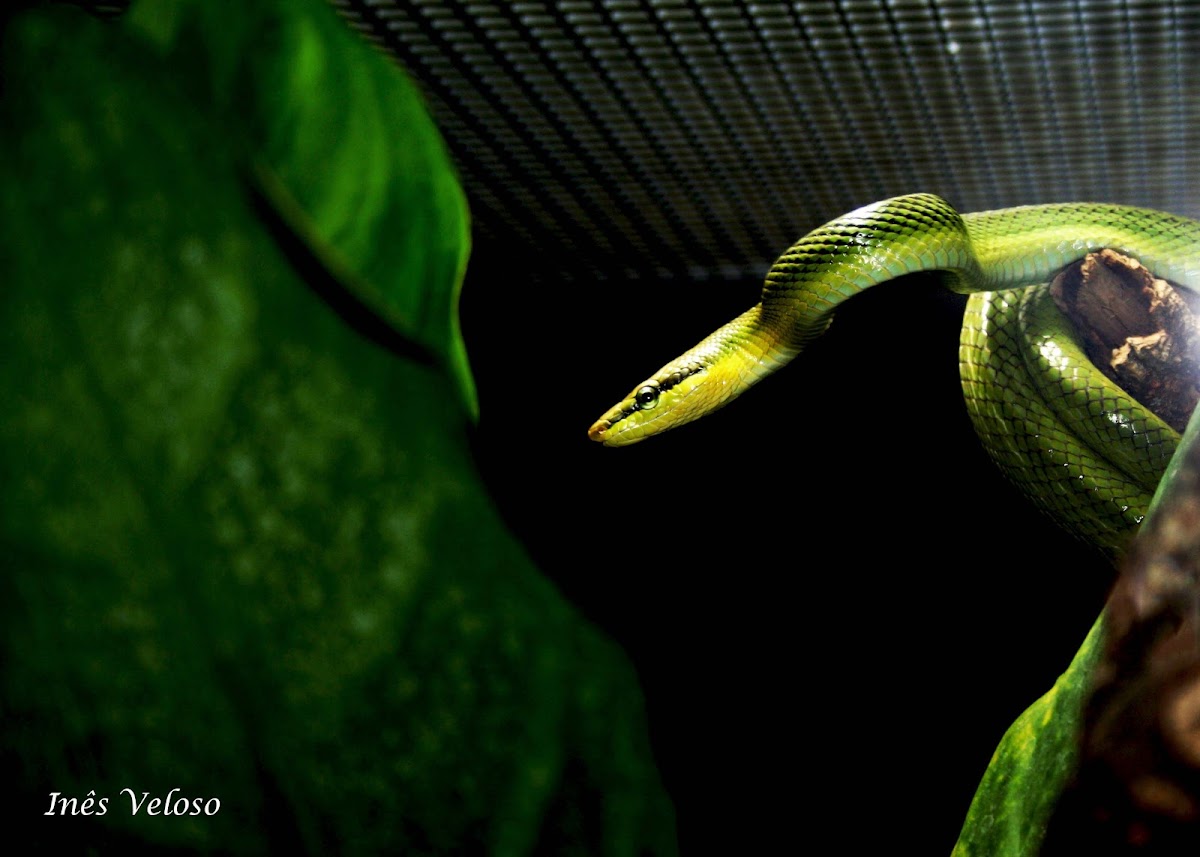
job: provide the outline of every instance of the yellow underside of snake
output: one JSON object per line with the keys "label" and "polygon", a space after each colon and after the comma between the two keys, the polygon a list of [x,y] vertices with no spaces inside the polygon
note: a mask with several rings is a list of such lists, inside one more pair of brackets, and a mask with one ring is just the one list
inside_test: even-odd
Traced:
{"label": "yellow underside of snake", "polygon": [[950,289],[971,294],[961,335],[960,362],[965,401],[981,442],[998,465],[1032,500],[1068,529],[1111,554],[1119,553],[1141,520],[1156,485],[1178,442],[1178,434],[1090,364],[1069,324],[1054,305],[1046,285],[1060,270],[1097,250],[1112,249],[1134,258],[1157,276],[1189,290],[1200,290],[1200,222],[1150,209],[1095,203],[1049,204],[961,214],[938,195],[912,194],[871,204],[836,219],[804,236],[780,257],[766,276],[761,301],[639,384],[590,428],[589,437],[610,446],[627,445],[701,417],[723,406],[797,356],[807,343],[826,329],[838,304],[863,290],[913,272],[943,272]]}

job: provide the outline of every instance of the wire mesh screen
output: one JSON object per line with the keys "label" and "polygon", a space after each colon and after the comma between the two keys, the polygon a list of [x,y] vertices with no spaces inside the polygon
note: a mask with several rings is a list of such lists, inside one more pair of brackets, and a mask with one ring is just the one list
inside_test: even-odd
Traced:
{"label": "wire mesh screen", "polygon": [[1184,54],[1200,30],[1200,7],[1181,3],[1080,0],[1076,2],[741,2],[693,0],[562,0],[553,3],[492,0],[333,0],[346,19],[393,54],[420,81],[459,165],[472,203],[478,241],[536,249],[541,272],[554,277],[759,276],[782,249],[811,227],[869,201],[918,190],[941,193],[962,210],[1087,198],[1162,208],[1193,216],[1200,214],[1193,159],[1200,102],[1195,97],[1198,69]]}

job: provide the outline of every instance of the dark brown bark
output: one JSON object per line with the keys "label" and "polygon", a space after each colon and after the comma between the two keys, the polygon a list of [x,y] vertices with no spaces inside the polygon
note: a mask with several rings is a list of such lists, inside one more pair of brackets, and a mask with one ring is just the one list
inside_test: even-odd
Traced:
{"label": "dark brown bark", "polygon": [[1200,398],[1200,333],[1196,319],[1200,306],[1197,296],[1156,278],[1136,261],[1110,250],[1089,254],[1082,263],[1070,267],[1056,278],[1051,288],[1057,305],[1074,324],[1093,363],[1113,381],[1175,429],[1181,432]]}

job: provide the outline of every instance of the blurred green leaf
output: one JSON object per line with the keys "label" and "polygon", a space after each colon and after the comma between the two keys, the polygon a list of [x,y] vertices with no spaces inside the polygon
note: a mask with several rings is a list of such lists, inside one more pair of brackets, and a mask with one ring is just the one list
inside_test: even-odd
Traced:
{"label": "blurred green leaf", "polygon": [[[285,254],[256,208],[244,177],[261,155],[232,120],[272,105],[238,91],[236,112],[206,103],[196,92],[241,86],[247,78],[151,51],[119,28],[61,9],[25,14],[6,33],[0,143],[4,339],[0,348],[4,552],[0,744],[17,832],[46,848],[127,852],[150,847],[192,852],[670,854],[675,851],[672,811],[651,761],[636,678],[617,650],[593,631],[534,569],[496,515],[468,458],[461,395],[445,369],[403,358],[351,328],[304,276],[304,260]],[[454,349],[453,304],[465,249],[460,192],[447,163],[385,167],[386,181],[348,168],[353,156],[329,152],[329,171],[309,152],[311,176],[283,155],[290,121],[298,153],[316,139],[300,86],[281,94],[279,116],[245,121],[271,131],[267,162],[356,278],[385,294],[402,331],[444,356]],[[281,74],[295,45],[324,59],[299,70],[330,69],[383,61],[351,38],[322,2],[220,5],[224,32],[192,28],[191,46],[211,39],[211,55],[254,54]],[[400,151],[442,151],[428,120],[382,121],[395,94],[369,71],[318,134],[368,136],[384,162]],[[219,798],[221,811],[210,818],[133,815],[124,789],[164,796],[176,786],[185,798]],[[52,791],[81,800],[91,791],[109,799],[104,817],[45,817]],[[267,42],[238,41],[262,27],[285,47],[273,60]],[[439,224],[437,241],[412,238],[422,224]],[[354,126],[350,115],[375,116],[370,127]],[[275,29],[263,23],[263,9],[277,10]],[[412,88],[388,65],[392,86]]]}
{"label": "blurred green leaf", "polygon": [[476,413],[475,391],[458,325],[457,304],[469,246],[467,206],[439,134],[421,132],[431,125],[419,92],[389,59],[363,42],[324,4],[271,0],[243,3],[233,16],[223,4],[191,0],[156,0],[134,4],[128,23],[188,72],[192,96],[223,115],[252,159],[269,167],[306,216],[315,235],[352,275],[345,282],[379,314],[444,359],[472,416]]}
{"label": "blurred green leaf", "polygon": [[1096,621],[1074,659],[1052,689],[1022,713],[1003,736],[975,794],[954,852],[955,857],[1026,857],[1038,853],[1053,809],[1077,765],[1080,722],[1091,684],[1091,677],[1103,651],[1103,615]]}

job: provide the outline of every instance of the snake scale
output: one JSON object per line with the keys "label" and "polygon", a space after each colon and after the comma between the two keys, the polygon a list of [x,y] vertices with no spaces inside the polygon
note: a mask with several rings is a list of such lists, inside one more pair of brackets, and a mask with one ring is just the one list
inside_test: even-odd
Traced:
{"label": "snake scale", "polygon": [[1200,291],[1200,222],[1148,209],[1097,203],[1046,204],[962,214],[933,194],[910,194],[867,205],[821,226],[801,238],[775,262],[766,277],[760,302],[643,381],[592,425],[588,436],[611,447],[629,444],[701,417],[721,407],[793,359],[828,326],[838,305],[865,289],[916,272],[943,272],[948,288],[970,294],[960,341],[960,368],[967,407],[982,444],[1003,472],[1061,525],[1110,554],[1117,554],[1140,522],[1155,487],[1178,442],[1178,434],[1091,365],[1068,322],[1055,307],[1047,284],[1057,272],[1095,250],[1112,249],[1136,259],[1156,276],[1193,291]]}

